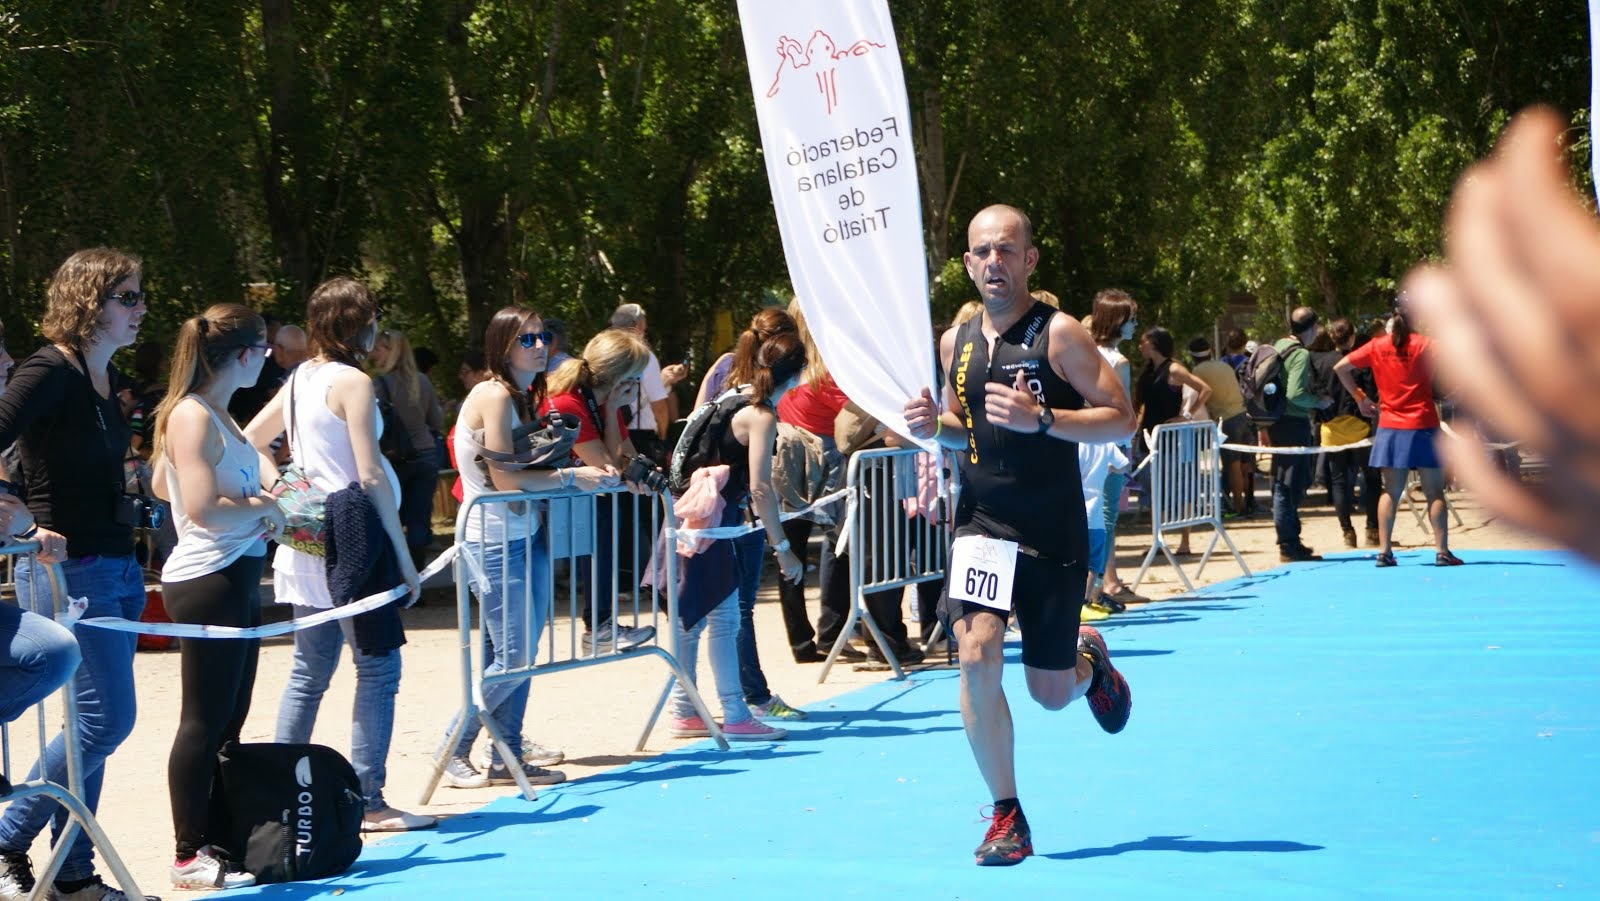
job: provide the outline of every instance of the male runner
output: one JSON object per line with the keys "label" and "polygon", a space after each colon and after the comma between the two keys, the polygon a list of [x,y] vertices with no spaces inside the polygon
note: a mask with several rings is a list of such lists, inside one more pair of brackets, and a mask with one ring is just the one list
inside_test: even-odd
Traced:
{"label": "male runner", "polygon": [[1085,694],[1096,719],[1107,732],[1120,732],[1129,717],[1132,696],[1095,629],[1078,623],[1086,585],[1087,529],[1075,443],[1121,441],[1133,432],[1135,422],[1129,398],[1078,321],[1032,299],[1026,283],[1038,260],[1029,219],[1013,206],[995,205],[978,212],[969,225],[965,268],[982,296],[984,314],[943,335],[939,352],[947,374],[941,415],[928,389],[904,405],[908,428],[917,438],[935,437],[945,448],[960,448],[962,487],[955,517],[956,533],[940,613],[958,644],[961,669],[961,710],[968,741],[995,803],[990,828],[975,853],[978,865],[1014,865],[1033,853],[1030,832],[1017,799],[1012,718],[1002,688],[1003,640],[1010,611],[1014,608],[1023,632],[1022,659],[1030,695],[1047,710],[1058,710]]}

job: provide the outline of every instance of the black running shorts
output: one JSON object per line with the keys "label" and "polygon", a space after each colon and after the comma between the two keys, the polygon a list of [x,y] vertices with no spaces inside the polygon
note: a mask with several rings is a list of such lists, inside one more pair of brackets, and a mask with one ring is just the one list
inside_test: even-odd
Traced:
{"label": "black running shorts", "polygon": [[[1022,636],[1022,663],[1035,669],[1059,671],[1075,668],[1077,659],[1077,638],[1086,587],[1087,568],[1083,561],[1064,562],[1019,551],[1013,587],[1013,607]],[[939,615],[947,633],[953,637],[952,622],[970,613],[988,614],[1008,620],[1007,612],[966,601],[953,600],[949,593],[948,577],[939,604]]]}

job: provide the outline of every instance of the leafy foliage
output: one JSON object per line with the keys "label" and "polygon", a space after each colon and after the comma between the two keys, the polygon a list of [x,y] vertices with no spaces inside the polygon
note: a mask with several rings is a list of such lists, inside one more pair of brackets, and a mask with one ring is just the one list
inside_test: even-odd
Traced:
{"label": "leafy foliage", "polygon": [[[733,0],[443,0],[82,3],[24,0],[0,16],[0,310],[22,346],[54,265],[74,249],[104,242],[144,256],[157,336],[205,301],[244,299],[294,321],[309,287],[337,272],[369,278],[416,339],[454,358],[472,344],[496,307],[516,301],[567,319],[578,336],[597,328],[622,299],[645,304],[665,355],[708,362],[712,317],[730,310],[736,322],[787,290]],[[919,155],[928,266],[937,318],[972,294],[959,264],[966,219],[987,202],[1013,202],[1032,214],[1042,255],[1036,285],[1054,290],[1079,315],[1099,287],[1128,287],[1148,308],[1143,318],[1186,332],[1202,327],[1241,292],[1276,309],[1291,292],[1332,312],[1378,308],[1408,265],[1436,251],[1442,210],[1460,168],[1485,152],[1516,108],[1543,100],[1588,118],[1586,25],[1582,6],[1525,0],[1243,0],[963,3],[946,0],[893,0]]]}

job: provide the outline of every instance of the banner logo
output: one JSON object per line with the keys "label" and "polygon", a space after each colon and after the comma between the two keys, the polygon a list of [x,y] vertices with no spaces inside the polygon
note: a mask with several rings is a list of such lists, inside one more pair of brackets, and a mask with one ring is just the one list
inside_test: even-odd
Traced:
{"label": "banner logo", "polygon": [[885,44],[862,38],[841,51],[833,38],[825,31],[817,29],[803,48],[797,39],[785,35],[779,38],[776,50],[781,60],[774,78],[765,95],[769,98],[777,96],[786,66],[796,71],[818,65],[814,75],[828,115],[838,106],[837,70],[833,63],[847,58],[863,56],[875,50],[887,49]]}

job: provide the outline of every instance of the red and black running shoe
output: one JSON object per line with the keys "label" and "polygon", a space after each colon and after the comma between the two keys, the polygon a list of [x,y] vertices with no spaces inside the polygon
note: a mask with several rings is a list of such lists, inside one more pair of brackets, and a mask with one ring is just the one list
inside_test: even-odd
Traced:
{"label": "red and black running shoe", "polygon": [[1018,802],[996,802],[991,815],[985,815],[991,822],[984,840],[975,851],[976,864],[980,866],[1009,866],[1021,863],[1024,858],[1033,854],[1030,829]]}
{"label": "red and black running shoe", "polygon": [[1131,713],[1131,692],[1125,680],[1112,664],[1104,640],[1096,629],[1083,624],[1079,631],[1079,652],[1089,659],[1093,668],[1094,678],[1086,697],[1094,717],[1104,731],[1114,734],[1123,730]]}

